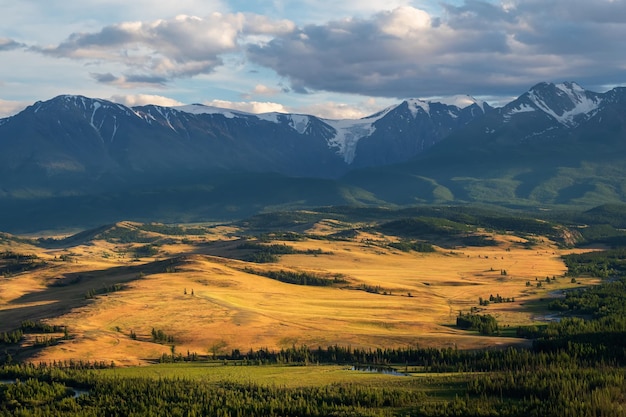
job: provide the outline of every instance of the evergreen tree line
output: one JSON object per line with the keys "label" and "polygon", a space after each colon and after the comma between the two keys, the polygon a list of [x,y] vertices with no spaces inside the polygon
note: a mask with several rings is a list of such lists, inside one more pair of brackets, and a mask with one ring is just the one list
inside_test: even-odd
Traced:
{"label": "evergreen tree line", "polygon": [[28,254],[22,254],[10,251],[7,251],[0,253],[0,274],[5,277],[9,277],[15,274],[35,269],[46,265],[45,261],[39,259],[36,255]]}
{"label": "evergreen tree line", "polygon": [[104,286],[98,289],[92,289],[88,290],[85,294],[85,299],[92,299],[99,295],[106,294],[114,292],[123,290],[126,286],[122,284],[116,283],[116,284]]}
{"label": "evergreen tree line", "polygon": [[[488,299],[484,299],[481,297],[479,297],[479,305],[482,306],[487,306],[491,303],[504,303],[515,302],[515,298],[513,297],[502,297],[499,293],[495,296],[491,293]],[[507,274],[502,274],[505,275]]]}
{"label": "evergreen tree line", "polygon": [[0,333],[0,343],[9,344],[16,344],[20,342],[21,342],[24,332],[20,329],[18,329],[18,330]]}
{"label": "evergreen tree line", "polygon": [[65,331],[66,326],[52,325],[47,324],[39,321],[30,320],[26,320],[21,322],[21,330],[25,333],[59,333]]}
{"label": "evergreen tree line", "polygon": [[152,328],[151,333],[151,340],[156,343],[162,343],[160,344],[169,343],[174,343],[175,341],[173,336],[172,335],[168,335],[161,330],[160,329],[156,330],[157,329]]}
{"label": "evergreen tree line", "polygon": [[497,320],[492,316],[488,314],[483,315],[473,314],[466,314],[460,313],[456,320],[457,327],[464,329],[475,330],[484,335],[492,335],[498,333],[498,327]]}
{"label": "evergreen tree line", "polygon": [[[154,416],[434,416],[605,416],[624,416],[624,400],[626,393],[624,369],[610,366],[592,367],[578,367],[571,358],[557,363],[547,363],[542,366],[514,371],[461,374],[455,380],[444,376],[430,388],[455,383],[459,392],[454,399],[447,400],[429,396],[424,381],[414,387],[409,384],[402,385],[334,384],[311,387],[290,388],[226,382],[208,384],[200,380],[187,380],[183,378],[166,378],[156,379],[145,377],[127,378],[103,375],[93,371],[27,366],[5,366],[0,369],[0,376],[18,378],[20,382],[0,385],[0,416],[127,416],[131,415]],[[89,391],[87,395],[77,395],[77,388]]]}
{"label": "evergreen tree line", "polygon": [[409,240],[400,240],[402,241],[389,243],[390,247],[400,250],[404,252],[408,252],[412,251],[424,253],[435,252],[435,248],[431,244],[424,242],[415,241]]}
{"label": "evergreen tree line", "polygon": [[356,385],[332,385],[316,387],[289,388],[260,386],[253,384],[224,383],[208,385],[200,382],[181,379],[111,378],[92,376],[89,382],[89,394],[76,396],[73,389],[60,382],[31,379],[19,383],[0,385],[0,416],[156,416],[369,416],[392,415],[384,409],[419,406],[426,396],[422,393],[390,388],[374,388]]}
{"label": "evergreen tree line", "polygon": [[318,249],[298,250],[291,246],[284,244],[263,244],[255,242],[244,242],[237,246],[236,249],[243,250],[248,250],[253,252],[244,255],[241,259],[245,261],[257,263],[269,263],[278,262],[280,255],[291,254],[304,254],[311,255],[332,254]]}
{"label": "evergreen tree line", "polygon": [[329,286],[347,283],[347,281],[338,275],[332,277],[323,276],[308,272],[303,272],[280,270],[276,271],[268,270],[258,270],[251,268],[244,268],[244,272],[262,276],[290,284],[316,286]]}

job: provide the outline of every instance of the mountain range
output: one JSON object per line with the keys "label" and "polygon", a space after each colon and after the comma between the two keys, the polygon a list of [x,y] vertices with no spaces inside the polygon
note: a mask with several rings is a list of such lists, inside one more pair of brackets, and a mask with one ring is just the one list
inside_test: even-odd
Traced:
{"label": "mountain range", "polygon": [[426,203],[483,203],[518,207],[590,206],[625,200],[626,88],[616,88],[604,93],[591,92],[572,82],[539,84],[504,106],[496,108],[469,96],[460,96],[434,101],[411,99],[359,120],[328,120],[309,115],[273,113],[255,114],[195,104],[177,107],[146,106],[130,107],[104,100],[68,95],[37,102],[14,116],[0,119],[0,230],[21,230],[97,224],[123,219],[174,221],[192,221],[239,217],[266,210],[336,204],[408,205]]}

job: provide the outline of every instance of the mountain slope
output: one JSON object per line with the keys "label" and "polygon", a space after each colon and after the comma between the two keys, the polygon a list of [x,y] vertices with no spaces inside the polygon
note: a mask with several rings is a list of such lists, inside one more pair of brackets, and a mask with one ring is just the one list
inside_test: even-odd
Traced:
{"label": "mountain slope", "polygon": [[574,83],[552,84],[542,83],[535,86],[512,102],[468,123],[466,127],[450,134],[447,138],[405,164],[354,172],[347,175],[346,181],[369,191],[379,198],[402,204],[449,201],[490,203],[504,205],[573,204],[590,206],[609,201],[623,201],[626,197],[626,88],[617,88],[603,94],[586,91]]}
{"label": "mountain slope", "polygon": [[[469,113],[455,106],[445,106],[447,117],[443,117],[437,112],[406,117],[407,102],[361,120],[325,120],[306,115],[272,113],[257,115],[199,105],[193,105],[170,108],[151,105],[130,108],[107,101],[79,96],[60,96],[48,101],[38,102],[13,117],[0,120],[0,178],[5,188],[14,189],[21,186],[47,189],[58,179],[68,183],[90,187],[110,181],[116,186],[139,177],[170,172],[198,173],[219,170],[242,170],[250,172],[277,172],[285,175],[327,178],[337,177],[354,167],[400,162],[427,148],[464,123],[482,114],[482,110]],[[384,158],[371,158],[372,153],[379,155],[381,149],[386,149]],[[394,134],[394,126],[401,126],[403,134]],[[438,126],[425,129],[423,125]],[[365,138],[368,144],[360,146]]]}
{"label": "mountain slope", "polygon": [[353,167],[361,167],[387,165],[410,159],[411,157],[419,154],[444,139],[453,132],[463,128],[473,120],[479,119],[493,110],[488,104],[479,102],[468,97],[462,102],[455,105],[436,102],[430,102],[419,100],[406,100],[388,112],[385,117],[374,123],[375,131],[358,142]]}
{"label": "mountain slope", "polygon": [[360,120],[327,120],[308,115],[271,113],[257,115],[195,104],[172,108],[149,105],[131,108],[107,101],[77,96],[63,96],[33,105],[13,117],[0,120],[0,230],[21,231],[74,226],[95,226],[125,219],[143,221],[195,221],[236,218],[273,210],[342,204],[359,205],[391,205],[476,203],[523,207],[593,206],[626,201],[626,88],[616,88],[603,94],[588,91],[574,83],[540,83],[508,104],[495,109],[465,95],[449,101],[408,100]]}

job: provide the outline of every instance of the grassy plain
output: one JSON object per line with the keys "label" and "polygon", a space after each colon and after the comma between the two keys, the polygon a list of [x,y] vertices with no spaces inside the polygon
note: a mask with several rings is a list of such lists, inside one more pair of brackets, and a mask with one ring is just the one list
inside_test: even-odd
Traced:
{"label": "grassy plain", "polygon": [[132,378],[137,377],[149,377],[157,379],[178,378],[197,380],[207,383],[231,382],[242,384],[250,383],[255,385],[285,387],[289,388],[322,386],[320,385],[356,383],[379,386],[383,387],[395,384],[401,384],[409,382],[411,376],[397,376],[380,373],[351,370],[350,366],[330,365],[292,366],[280,365],[254,366],[225,366],[220,362],[188,362],[186,363],[174,363],[158,364],[148,367],[131,367],[101,370],[100,374]]}
{"label": "grassy plain", "polygon": [[[459,311],[468,312],[473,306],[495,316],[503,327],[542,322],[546,318],[540,300],[557,295],[561,290],[579,285],[562,276],[566,269],[560,256],[567,252],[546,238],[536,237],[532,246],[523,238],[508,234],[488,234],[498,242],[496,246],[440,248],[431,253],[403,252],[387,246],[398,238],[364,230],[347,240],[324,239],[340,225],[322,221],[308,226],[306,239],[270,242],[288,245],[298,253],[282,255],[277,262],[258,264],[242,261],[241,231],[233,227],[214,227],[190,234],[141,230],[140,225],[126,222],[113,227],[135,237],[135,242],[103,231],[68,240],[35,245],[25,240],[0,239],[0,251],[35,255],[47,264],[36,269],[10,274],[0,280],[0,332],[14,330],[24,320],[39,320],[69,328],[70,339],[30,353],[29,361],[69,360],[112,361],[119,365],[145,364],[172,350],[172,343],[160,344],[152,341],[152,328],[173,337],[175,352],[212,356],[238,349],[280,348],[302,345],[313,347],[334,345],[358,347],[453,346],[465,349],[528,343],[511,337],[487,337],[453,327]],[[250,273],[248,269],[303,272],[324,276],[341,276],[345,283],[324,287],[288,284]],[[498,295],[515,301],[478,307],[478,299]],[[25,345],[32,344],[36,335],[28,335]]]}
{"label": "grassy plain", "polygon": [[[354,385],[373,388],[394,388],[426,393],[429,397],[429,401],[450,400],[462,392],[461,388],[467,380],[469,374],[445,373],[411,373],[411,368],[407,374],[400,375],[354,370],[351,366],[333,365],[312,365],[306,366],[276,365],[254,366],[225,366],[220,362],[188,362],[186,363],[162,363],[144,367],[129,367],[101,370],[97,372],[104,376],[129,378],[180,379],[199,381],[203,384],[221,384],[225,383],[248,384],[267,387],[292,388],[315,387],[333,385]],[[405,370],[400,368],[400,373]]]}

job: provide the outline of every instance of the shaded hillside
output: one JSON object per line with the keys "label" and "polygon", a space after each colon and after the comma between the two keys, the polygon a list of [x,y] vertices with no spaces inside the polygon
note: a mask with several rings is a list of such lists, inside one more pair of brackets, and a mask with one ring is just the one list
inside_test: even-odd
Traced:
{"label": "shaded hillside", "polygon": [[[572,84],[556,85],[543,83],[536,86],[513,102],[468,124],[465,129],[454,132],[443,141],[404,164],[352,172],[345,177],[345,181],[368,191],[380,199],[399,204],[409,204],[453,201],[458,202],[477,202],[509,206],[529,207],[538,205],[592,207],[603,202],[621,202],[626,200],[626,89],[616,89],[601,95],[584,92],[590,96],[567,98],[563,91],[582,95],[584,91]],[[586,112],[576,113],[578,100],[592,100],[596,107]]]}

